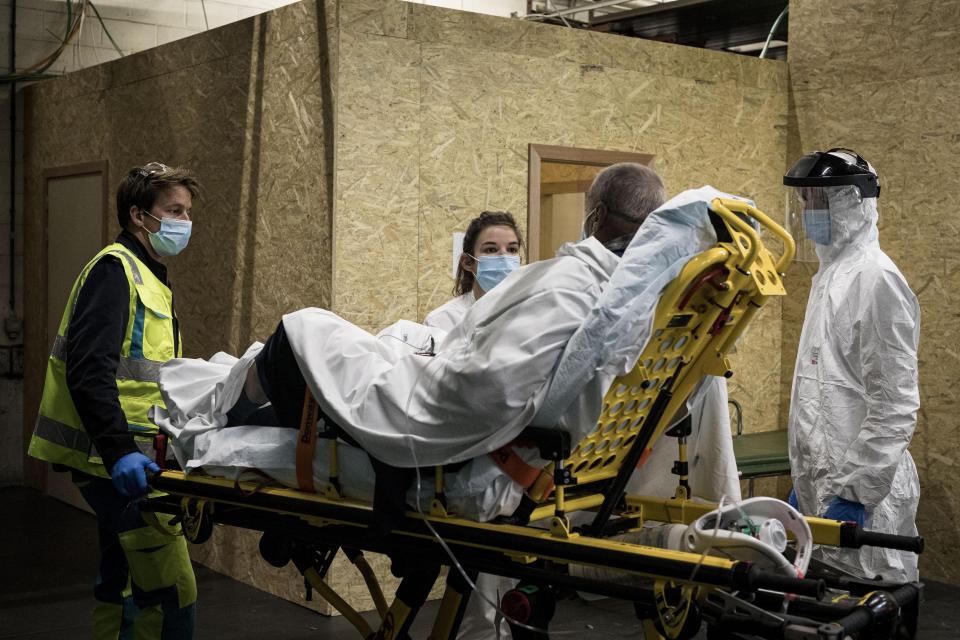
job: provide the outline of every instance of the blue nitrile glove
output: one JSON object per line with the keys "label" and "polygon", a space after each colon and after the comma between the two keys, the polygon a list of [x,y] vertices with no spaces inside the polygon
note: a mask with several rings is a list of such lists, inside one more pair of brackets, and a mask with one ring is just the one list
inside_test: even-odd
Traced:
{"label": "blue nitrile glove", "polygon": [[822,517],[842,521],[851,521],[856,522],[862,529],[865,521],[865,508],[862,504],[835,496],[831,501],[828,506]]}
{"label": "blue nitrile glove", "polygon": [[145,469],[155,473],[162,471],[157,464],[142,453],[134,452],[121,457],[112,468],[111,478],[114,486],[122,495],[130,497],[137,497],[147,494],[148,488]]}
{"label": "blue nitrile glove", "polygon": [[787,503],[792,507],[798,511],[799,511],[799,506],[795,489],[792,487],[787,499]]}

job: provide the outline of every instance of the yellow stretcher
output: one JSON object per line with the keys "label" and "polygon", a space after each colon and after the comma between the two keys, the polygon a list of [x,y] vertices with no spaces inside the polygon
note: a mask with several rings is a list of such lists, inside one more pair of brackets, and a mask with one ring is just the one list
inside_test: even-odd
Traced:
{"label": "yellow stretcher", "polygon": [[[546,630],[558,596],[573,589],[632,601],[648,638],[690,639],[706,623],[713,638],[914,638],[921,585],[880,584],[813,570],[801,578],[765,570],[750,562],[643,546],[610,539],[617,534],[638,530],[645,521],[687,524],[717,507],[690,500],[685,449],[690,421],[668,427],[704,375],[732,376],[726,354],[769,297],[786,295],[782,277],[794,254],[793,238],[767,216],[745,202],[716,199],[710,205],[718,245],[692,258],[660,297],[651,338],[633,370],[610,385],[595,430],[581,442],[571,443],[568,433],[548,428],[527,428],[521,438],[536,443],[543,458],[552,461],[554,491],[546,500],[525,502],[513,517],[483,524],[446,512],[442,469],[435,469],[436,494],[426,515],[408,511],[388,534],[373,536],[367,528],[377,517],[370,504],[344,498],[337,479],[337,441],[329,441],[331,478],[316,494],[285,488],[259,488],[251,484],[167,470],[153,479],[154,487],[165,494],[145,501],[144,510],[179,514],[186,537],[198,543],[207,538],[214,522],[263,531],[261,554],[278,567],[293,561],[311,586],[354,625],[363,638],[407,638],[408,629],[443,566],[453,566],[450,551],[471,580],[479,571],[517,578],[522,585],[503,600],[508,613],[531,627]],[[678,457],[673,470],[679,477],[677,495],[669,500],[624,494],[627,479],[659,437],[665,434],[678,438]],[[326,584],[324,576],[337,550],[342,548],[363,574],[379,613],[379,628],[373,628]],[[854,524],[807,517],[816,544],[852,547],[868,544],[921,552],[922,540],[863,531]],[[462,572],[451,568],[430,639],[454,639],[469,593]],[[389,606],[361,552],[387,553],[402,581]],[[589,579],[569,572],[570,564],[635,575],[634,587],[617,580]],[[752,220],[783,245],[777,257],[765,246]],[[513,638],[546,638],[546,634],[512,624]],[[572,528],[568,515],[575,512],[587,513],[588,524]]]}

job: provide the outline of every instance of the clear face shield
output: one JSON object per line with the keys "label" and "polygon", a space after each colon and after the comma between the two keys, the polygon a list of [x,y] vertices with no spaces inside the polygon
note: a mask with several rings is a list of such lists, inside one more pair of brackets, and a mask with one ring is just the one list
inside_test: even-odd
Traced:
{"label": "clear face shield", "polygon": [[839,222],[852,206],[860,205],[861,200],[860,191],[856,186],[850,185],[822,187],[786,187],[786,214],[787,230],[795,240],[797,251],[795,260],[802,262],[818,262],[823,261],[824,252],[818,252],[817,247],[827,247],[838,240]]}

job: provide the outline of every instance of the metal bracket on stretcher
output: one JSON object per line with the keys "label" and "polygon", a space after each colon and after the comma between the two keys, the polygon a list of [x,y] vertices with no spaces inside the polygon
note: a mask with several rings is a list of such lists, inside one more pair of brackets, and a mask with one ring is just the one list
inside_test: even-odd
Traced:
{"label": "metal bracket on stretcher", "polygon": [[[362,638],[404,638],[443,566],[453,562],[433,534],[439,534],[472,580],[480,571],[521,579],[520,587],[504,596],[503,608],[513,619],[545,630],[540,634],[512,624],[513,638],[544,638],[557,599],[572,589],[632,601],[648,638],[691,639],[705,623],[721,638],[803,638],[818,639],[915,637],[920,585],[875,583],[813,571],[804,576],[790,575],[745,560],[644,546],[610,538],[616,534],[637,531],[646,522],[689,524],[717,506],[692,501],[686,476],[685,439],[690,432],[674,424],[684,411],[684,404],[704,375],[733,375],[726,354],[770,296],[786,295],[782,277],[794,254],[793,238],[767,216],[743,201],[715,199],[710,208],[719,244],[691,259],[660,297],[650,339],[633,370],[612,382],[594,430],[581,442],[572,444],[568,433],[545,427],[528,427],[520,438],[537,445],[543,458],[551,461],[553,491],[529,491],[513,516],[482,524],[448,513],[443,495],[443,469],[436,470],[436,494],[429,514],[407,513],[387,535],[374,537],[367,530],[376,517],[370,504],[345,498],[338,487],[337,440],[329,440],[330,481],[320,493],[281,488],[235,487],[233,481],[165,470],[152,484],[167,495],[149,499],[143,509],[197,515],[198,510],[213,522],[263,531],[260,553],[278,567],[293,561],[310,585],[354,624]],[[678,438],[677,495],[670,499],[626,495],[626,482],[664,432]],[[923,539],[864,532],[855,524],[807,517],[814,543],[855,548],[865,544],[921,552]],[[374,625],[347,604],[323,579],[337,549],[343,549],[360,570],[378,608]],[[463,575],[452,567],[430,639],[455,638],[470,593]],[[387,553],[402,582],[389,607],[361,552]],[[783,250],[775,259],[751,224],[751,219],[780,241]],[[577,511],[590,513],[588,524],[572,528],[568,515]],[[589,567],[612,579],[583,577],[577,566]]]}

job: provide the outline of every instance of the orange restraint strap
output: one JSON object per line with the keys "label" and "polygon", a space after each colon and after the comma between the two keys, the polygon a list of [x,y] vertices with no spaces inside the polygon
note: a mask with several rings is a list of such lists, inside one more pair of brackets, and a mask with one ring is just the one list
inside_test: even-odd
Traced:
{"label": "orange restraint strap", "polygon": [[316,425],[318,418],[319,408],[308,387],[305,392],[304,402],[299,430],[296,453],[296,473],[297,483],[300,490],[316,493],[314,484],[313,463],[317,437]]}
{"label": "orange restraint strap", "polygon": [[532,499],[539,501],[545,499],[555,487],[549,465],[543,470],[528,464],[513,451],[509,444],[494,451],[489,454],[499,468],[518,484],[523,487]]}

